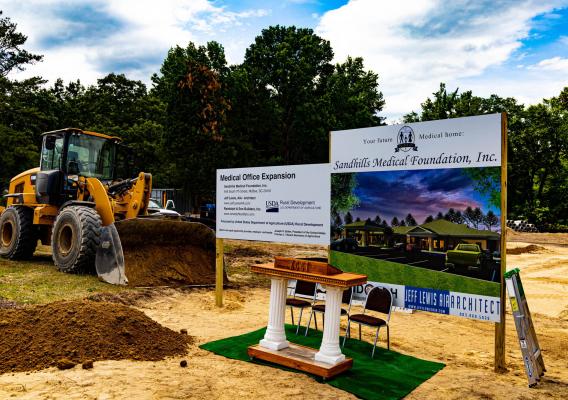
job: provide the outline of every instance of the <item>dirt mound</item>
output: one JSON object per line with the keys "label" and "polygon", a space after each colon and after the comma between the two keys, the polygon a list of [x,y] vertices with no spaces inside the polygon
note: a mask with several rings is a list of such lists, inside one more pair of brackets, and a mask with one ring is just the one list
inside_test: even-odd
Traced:
{"label": "dirt mound", "polygon": [[524,246],[526,247],[509,248],[506,250],[507,254],[512,255],[518,255],[528,253],[539,253],[546,252],[545,248],[541,246],[530,244],[532,245]]}
{"label": "dirt mound", "polygon": [[151,218],[137,218],[116,223],[124,253],[125,263],[125,272],[130,285],[142,287],[155,286],[208,285],[215,283],[215,233],[205,225],[198,223]]}
{"label": "dirt mound", "polygon": [[564,246],[568,245],[568,233],[549,233],[545,232],[533,233],[517,232],[511,229],[512,228],[507,228],[507,241],[514,242],[519,242],[534,243],[552,245],[560,245]]}
{"label": "dirt mound", "polygon": [[116,293],[102,292],[91,295],[85,299],[98,302],[105,302],[121,304],[131,306],[136,306],[151,299],[161,291],[157,288],[145,288],[143,289],[138,289],[130,291],[125,291]]}
{"label": "dirt mound", "polygon": [[59,302],[39,306],[0,310],[0,373],[35,370],[71,363],[78,364],[90,361],[127,359],[138,360],[157,361],[169,356],[184,355],[191,340],[189,336],[180,334],[162,326],[139,311],[123,305],[82,300],[82,301]]}

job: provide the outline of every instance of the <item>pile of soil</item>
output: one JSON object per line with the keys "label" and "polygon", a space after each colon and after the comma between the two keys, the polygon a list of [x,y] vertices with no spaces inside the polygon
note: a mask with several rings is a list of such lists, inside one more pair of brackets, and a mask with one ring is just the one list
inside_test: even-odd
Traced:
{"label": "pile of soil", "polygon": [[119,304],[81,300],[54,303],[17,309],[0,309],[0,373],[37,370],[53,366],[67,368],[80,363],[89,365],[89,361],[130,359],[135,360],[157,361],[169,356],[177,356],[186,354],[191,337],[173,331],[157,323],[138,310]]}
{"label": "pile of soil", "polygon": [[506,252],[511,255],[518,255],[528,253],[537,253],[546,252],[546,250],[544,247],[532,244],[524,247],[510,248],[508,248]]}
{"label": "pile of soil", "polygon": [[90,301],[116,303],[131,306],[138,306],[151,299],[155,296],[161,294],[163,290],[162,288],[143,288],[134,290],[118,292],[118,293],[101,292],[88,296],[86,299]]}
{"label": "pile of soil", "polygon": [[549,233],[545,232],[533,233],[517,232],[507,227],[507,242],[517,242],[534,243],[550,245],[552,244],[565,246],[568,245],[568,233]]}
{"label": "pile of soil", "polygon": [[159,286],[210,285],[215,284],[215,233],[208,227],[200,223],[151,218],[138,218],[119,222],[115,224],[119,233],[125,260],[125,271],[130,286],[144,287]]}

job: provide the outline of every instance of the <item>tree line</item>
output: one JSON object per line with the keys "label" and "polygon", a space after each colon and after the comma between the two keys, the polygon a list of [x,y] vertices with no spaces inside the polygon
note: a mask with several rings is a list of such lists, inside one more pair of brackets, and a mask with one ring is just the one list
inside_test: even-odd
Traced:
{"label": "tree line", "polygon": [[[479,207],[473,208],[469,206],[462,212],[451,207],[445,214],[440,211],[436,216],[430,215],[423,220],[423,225],[434,221],[443,219],[458,224],[464,224],[474,229],[484,229],[491,230],[499,225],[500,220],[494,212],[490,210],[485,214]],[[368,217],[365,221],[386,228],[402,227],[406,226],[411,227],[418,226],[419,224],[410,212],[403,218],[399,218],[395,216],[391,219],[390,224],[378,214],[374,218]],[[336,230],[340,230],[342,226],[356,222],[360,222],[362,218],[358,217],[354,218],[350,211],[347,211],[343,218],[338,213],[334,219],[332,229]]]}
{"label": "tree line", "polygon": [[[202,200],[214,199],[216,168],[328,162],[328,131],[367,127],[385,124],[380,114],[386,101],[380,90],[378,74],[365,68],[364,61],[361,57],[349,57],[341,63],[334,63],[331,43],[305,28],[272,26],[263,30],[246,50],[243,63],[228,65],[222,45],[213,41],[201,46],[190,42],[186,47],[175,46],[169,50],[160,68],[151,78],[150,86],[121,74],[110,73],[91,85],[84,85],[79,80],[65,83],[60,79],[49,86],[40,76],[21,80],[10,79],[12,74],[42,60],[42,56],[28,52],[23,47],[27,38],[17,31],[17,24],[0,13],[0,189],[7,188],[10,177],[39,163],[40,133],[66,127],[76,127],[120,136],[135,151],[134,169],[154,174],[155,186],[181,188]],[[527,107],[510,98],[474,96],[471,92],[448,91],[442,83],[439,90],[423,102],[420,112],[411,112],[403,118],[406,122],[431,120],[505,111],[509,116],[509,216],[514,219],[525,218],[551,229],[567,228],[568,222],[568,87],[555,97]]]}

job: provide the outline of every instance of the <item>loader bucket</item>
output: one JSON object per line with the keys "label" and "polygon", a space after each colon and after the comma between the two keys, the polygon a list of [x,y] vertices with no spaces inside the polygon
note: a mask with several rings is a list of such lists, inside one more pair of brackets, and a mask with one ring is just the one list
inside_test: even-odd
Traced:
{"label": "loader bucket", "polygon": [[[140,287],[153,286],[210,285],[215,283],[215,234],[213,230],[200,223],[158,218],[137,218],[115,222],[123,251],[125,270],[128,285]],[[224,281],[228,280],[224,273]]]}

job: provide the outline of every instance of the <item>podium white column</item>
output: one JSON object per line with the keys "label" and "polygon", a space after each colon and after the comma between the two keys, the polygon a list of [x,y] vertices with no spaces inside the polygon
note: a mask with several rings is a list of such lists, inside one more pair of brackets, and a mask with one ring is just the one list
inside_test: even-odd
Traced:
{"label": "podium white column", "polygon": [[284,327],[287,292],[287,279],[272,277],[271,280],[270,305],[269,314],[269,320],[264,338],[259,342],[260,346],[273,350],[280,350],[289,347],[289,343],[286,339],[285,329]]}
{"label": "podium white column", "polygon": [[339,343],[340,320],[341,312],[341,301],[343,292],[343,288],[331,286],[326,286],[325,313],[324,315],[325,321],[322,341],[319,352],[315,354],[315,360],[330,364],[336,364],[345,360],[345,356],[342,354]]}

